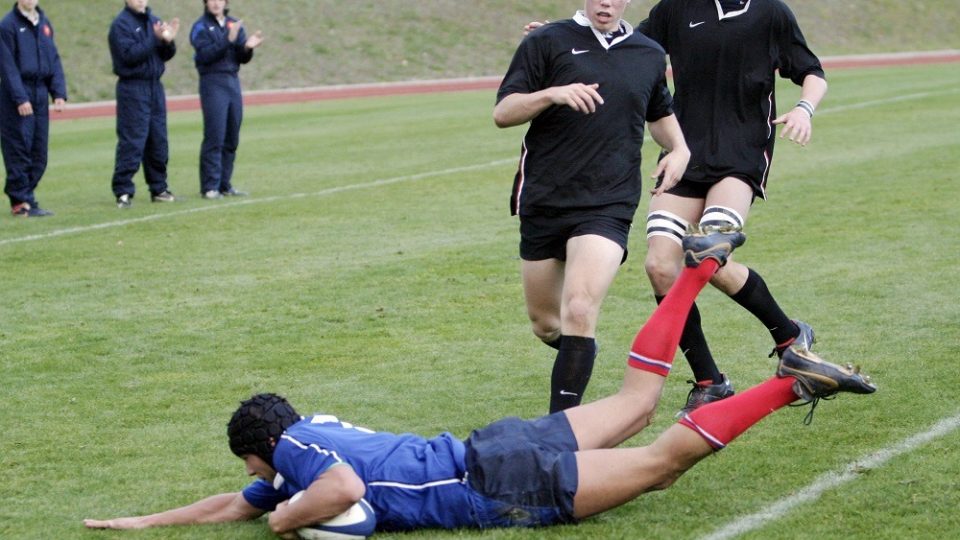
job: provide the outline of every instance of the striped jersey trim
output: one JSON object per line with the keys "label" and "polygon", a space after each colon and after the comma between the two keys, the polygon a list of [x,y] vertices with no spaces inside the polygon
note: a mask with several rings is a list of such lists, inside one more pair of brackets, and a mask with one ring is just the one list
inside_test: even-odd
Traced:
{"label": "striped jersey trim", "polygon": [[304,450],[311,449],[322,455],[329,456],[342,464],[344,461],[336,452],[325,449],[314,443],[308,445],[303,443],[288,435],[281,435],[281,439],[284,439],[290,442],[299,448]]}
{"label": "striped jersey trim", "polygon": [[517,175],[518,175],[516,184],[515,203],[514,214],[519,215],[520,213],[522,193],[526,178],[525,171],[527,157],[529,152],[524,138],[522,141],[522,148],[519,166]]}
{"label": "striped jersey trim", "polygon": [[442,486],[457,484],[465,484],[467,480],[465,475],[463,478],[453,478],[429,482],[422,484],[409,484],[400,482],[386,481],[370,481],[367,485],[371,487],[381,487],[405,489],[419,491]]}

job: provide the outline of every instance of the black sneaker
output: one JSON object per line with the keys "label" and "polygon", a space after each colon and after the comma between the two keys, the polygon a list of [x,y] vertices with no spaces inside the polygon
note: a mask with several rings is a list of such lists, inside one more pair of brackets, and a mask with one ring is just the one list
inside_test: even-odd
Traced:
{"label": "black sneaker", "polygon": [[132,207],[132,196],[128,194],[122,194],[116,198],[117,207],[121,209],[126,209]]}
{"label": "black sneaker", "polygon": [[35,204],[28,209],[28,217],[42,217],[53,216],[54,214],[53,212],[42,208]]}
{"label": "black sneaker", "polygon": [[711,226],[703,227],[691,227],[683,238],[682,245],[684,251],[685,265],[689,267],[697,267],[706,259],[711,258],[717,261],[721,267],[725,265],[728,258],[735,248],[739,247],[745,242],[746,238],[740,228],[731,225],[720,227]]}
{"label": "black sneaker", "polygon": [[808,350],[812,350],[812,346],[816,341],[815,333],[812,327],[808,324],[800,320],[793,320],[794,324],[799,328],[799,335],[784,345],[777,347],[776,345],[768,356],[771,358],[775,355],[781,357],[786,349],[795,346]]}
{"label": "black sneaker", "polygon": [[694,386],[688,394],[685,406],[677,413],[676,417],[680,418],[692,412],[701,406],[733,396],[735,393],[734,386],[724,374],[722,383],[713,384],[712,381],[697,382],[692,380],[686,381]]}
{"label": "black sneaker", "polygon": [[176,201],[174,194],[168,190],[155,194],[151,194],[151,202],[158,202],[167,203]]}
{"label": "black sneaker", "polygon": [[828,398],[840,392],[848,392],[862,394],[869,394],[875,392],[877,388],[871,382],[869,376],[861,375],[859,366],[848,365],[844,367],[824,360],[810,350],[797,347],[790,347],[784,353],[780,361],[777,373],[780,378],[790,376],[796,379],[793,389],[799,398],[809,402],[821,398]]}
{"label": "black sneaker", "polygon": [[875,392],[877,388],[872,383],[869,376],[861,375],[859,366],[848,365],[844,367],[825,361],[810,350],[797,347],[789,347],[782,356],[776,375],[782,377],[792,376],[796,379],[793,385],[793,391],[803,402],[797,406],[811,404],[811,409],[804,419],[803,423],[809,425],[820,399],[833,399],[838,392],[848,392],[862,394],[869,394]]}

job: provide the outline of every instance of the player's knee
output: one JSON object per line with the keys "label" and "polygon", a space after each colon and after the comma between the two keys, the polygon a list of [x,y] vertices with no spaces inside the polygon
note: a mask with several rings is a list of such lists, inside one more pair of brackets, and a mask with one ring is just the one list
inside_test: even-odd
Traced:
{"label": "player's knee", "polygon": [[595,323],[599,309],[598,301],[584,293],[571,296],[567,301],[564,308],[562,324],[568,330],[568,334],[579,335],[586,335],[593,332]]}
{"label": "player's knee", "polygon": [[560,322],[558,317],[549,315],[536,314],[532,313],[528,313],[531,324],[531,330],[535,336],[546,343],[554,342],[561,334]]}
{"label": "player's knee", "polygon": [[671,255],[650,250],[645,260],[645,270],[652,286],[657,294],[665,294],[676,279],[680,269],[676,258]]}
{"label": "player's knee", "polygon": [[647,427],[652,424],[655,418],[657,410],[659,392],[639,391],[632,389],[623,388],[619,391],[621,396],[626,396],[624,402],[629,403],[632,411],[634,411],[634,425],[631,427],[637,432]]}
{"label": "player's knee", "polygon": [[671,456],[664,456],[663,461],[658,469],[658,477],[656,482],[652,485],[651,490],[663,490],[672,486],[689,468],[676,459]]}
{"label": "player's knee", "polygon": [[561,331],[558,326],[542,327],[536,325],[532,325],[532,331],[536,337],[545,343],[549,344],[554,342],[561,337]]}

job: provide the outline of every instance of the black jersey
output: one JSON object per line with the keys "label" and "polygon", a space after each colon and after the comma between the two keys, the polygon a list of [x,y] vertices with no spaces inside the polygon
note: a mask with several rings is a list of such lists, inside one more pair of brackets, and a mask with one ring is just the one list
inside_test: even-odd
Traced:
{"label": "black jersey", "polygon": [[565,106],[550,106],[533,119],[524,138],[511,201],[511,213],[522,215],[557,215],[574,212],[586,212],[632,220],[641,195],[640,162],[645,120],[655,121],[672,114],[671,99],[665,76],[665,53],[661,47],[622,21],[623,34],[608,43],[601,34],[593,29],[584,15],[578,14],[575,18],[551,23],[530,34],[521,42],[498,92],[497,102],[514,93],[531,93],[551,87],[576,83],[599,84],[598,92],[605,99],[594,114],[584,114]]}
{"label": "black jersey", "polygon": [[649,12],[649,18],[640,24],[638,30],[660,43],[669,55],[674,77],[675,111],[692,156],[683,180],[710,182],[729,176],[740,177],[758,187],[762,196],[772,158],[775,135],[773,121],[776,117],[775,92],[775,72],[799,85],[807,75],[824,76],[819,60],[809,49],[793,14],[781,0],[746,0],[741,9],[724,13],[718,0],[662,0]]}

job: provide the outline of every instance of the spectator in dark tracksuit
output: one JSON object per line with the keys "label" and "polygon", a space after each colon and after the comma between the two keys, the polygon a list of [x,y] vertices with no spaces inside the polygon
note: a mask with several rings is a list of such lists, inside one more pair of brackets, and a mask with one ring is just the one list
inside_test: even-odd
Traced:
{"label": "spectator in dark tracksuit", "polygon": [[253,57],[254,49],[262,43],[262,33],[258,31],[248,37],[241,21],[228,16],[228,0],[204,0],[205,14],[194,23],[190,36],[191,43],[197,52],[194,57],[199,76],[199,91],[204,121],[204,136],[200,153],[200,191],[204,199],[218,199],[224,196],[241,196],[247,194],[233,188],[231,181],[242,119],[243,109],[241,90],[238,74],[241,64],[247,64]]}
{"label": "spectator in dark tracksuit", "polygon": [[6,170],[5,192],[10,199],[12,215],[22,217],[37,217],[53,215],[40,207],[34,196],[34,192],[46,169],[49,128],[49,99],[53,97],[55,111],[62,111],[67,97],[65,76],[54,40],[53,27],[41,9],[37,7],[37,0],[18,0],[11,11],[0,22],[0,145]]}
{"label": "spectator in dark tracksuit", "polygon": [[142,163],[152,202],[171,202],[175,200],[167,185],[168,142],[167,135],[165,92],[160,79],[165,69],[165,62],[174,57],[176,50],[174,39],[179,29],[179,20],[174,18],[167,24],[154,15],[147,6],[148,0],[125,0],[126,5],[113,21],[108,35],[114,73],[118,76],[116,91],[117,103],[117,132],[118,140],[112,187],[119,208],[128,208],[136,191],[132,179]]}

